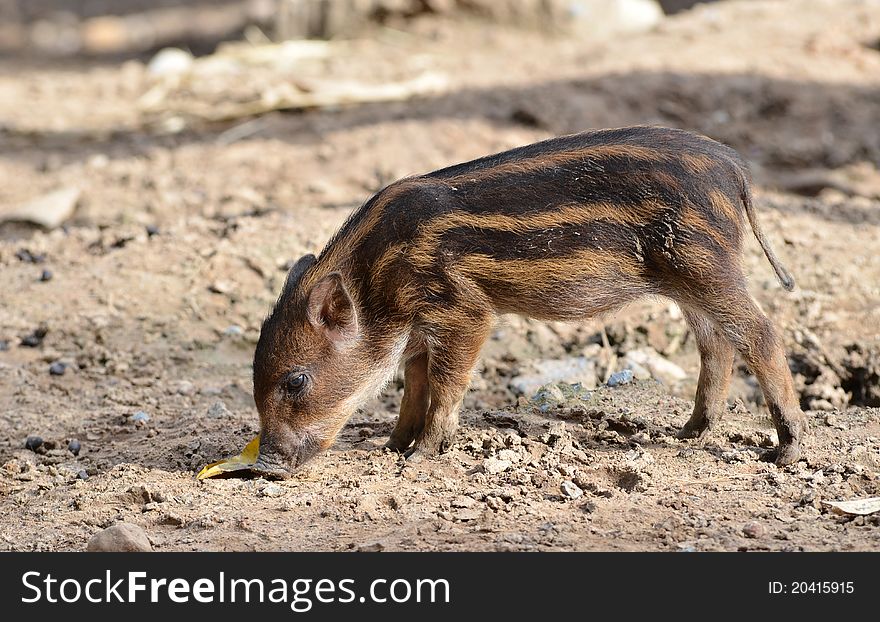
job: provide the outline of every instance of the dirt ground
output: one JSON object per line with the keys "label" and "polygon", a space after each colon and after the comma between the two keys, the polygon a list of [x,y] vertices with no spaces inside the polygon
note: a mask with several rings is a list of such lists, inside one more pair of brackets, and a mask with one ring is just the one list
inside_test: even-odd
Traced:
{"label": "dirt ground", "polygon": [[[376,30],[375,37],[343,44],[343,56],[306,62],[301,71],[329,79],[401,80],[428,69],[444,75],[451,85],[444,93],[398,103],[370,104],[209,123],[145,113],[141,104],[155,82],[142,63],[0,58],[0,205],[18,204],[59,188],[81,188],[79,208],[65,227],[46,232],[16,223],[0,228],[0,550],[82,550],[92,534],[120,520],[142,525],[156,550],[880,550],[880,518],[835,515],[823,502],[880,495],[880,49],[880,2],[865,0],[719,2],[668,18],[653,32],[598,42],[433,16]],[[262,320],[280,290],[287,261],[319,249],[354,206],[394,179],[561,133],[640,123],[658,123],[703,132],[740,150],[754,166],[758,209],[765,230],[799,284],[792,294],[781,289],[753,239],[746,256],[753,294],[781,327],[812,431],[800,463],[780,469],[767,459],[774,436],[754,380],[739,363],[724,428],[704,445],[673,438],[691,411],[699,358],[679,312],[666,301],[647,301],[603,322],[567,326],[505,317],[491,340],[465,403],[457,444],[438,460],[411,466],[381,447],[392,427],[403,388],[399,380],[353,418],[333,448],[284,482],[243,479],[195,481],[203,464],[236,453],[259,429],[250,390],[251,358]],[[537,362],[587,355],[599,361],[599,385],[610,360],[647,347],[684,370],[686,377],[599,388],[558,404],[517,394],[513,380]],[[255,72],[231,83],[192,91],[195,97],[234,96],[261,81],[287,79]],[[45,439],[36,452],[24,447],[31,434]],[[77,457],[66,448],[73,438],[82,445]],[[52,363],[66,364],[63,375],[50,374]]]}

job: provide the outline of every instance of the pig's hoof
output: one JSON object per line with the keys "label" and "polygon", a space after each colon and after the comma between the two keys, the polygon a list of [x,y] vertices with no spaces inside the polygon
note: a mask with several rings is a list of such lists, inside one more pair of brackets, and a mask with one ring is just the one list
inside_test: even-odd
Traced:
{"label": "pig's hoof", "polygon": [[701,442],[707,440],[711,433],[711,427],[707,422],[698,424],[694,424],[692,421],[688,421],[676,435],[678,439],[697,439]]}
{"label": "pig's hoof", "polygon": [[413,447],[404,453],[404,457],[408,465],[413,465],[420,464],[432,457],[420,450],[416,447]]}
{"label": "pig's hoof", "polygon": [[405,452],[409,447],[411,445],[411,441],[405,441],[391,437],[382,447],[396,452],[401,453]]}
{"label": "pig's hoof", "polygon": [[786,466],[794,463],[799,460],[801,452],[799,442],[795,441],[791,441],[780,445],[777,450],[775,462],[777,466]]}

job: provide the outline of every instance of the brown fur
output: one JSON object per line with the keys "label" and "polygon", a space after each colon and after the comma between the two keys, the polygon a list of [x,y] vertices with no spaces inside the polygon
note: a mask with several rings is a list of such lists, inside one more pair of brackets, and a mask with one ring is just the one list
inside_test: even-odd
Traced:
{"label": "brown fur", "polygon": [[736,152],[707,138],[666,128],[640,127],[590,132],[550,140],[394,183],[357,209],[317,259],[308,255],[293,268],[275,308],[263,326],[254,361],[254,395],[260,413],[262,434],[259,468],[268,473],[285,473],[330,444],[355,409],[384,385],[402,361],[405,367],[405,390],[399,418],[387,446],[411,455],[436,453],[451,444],[457,425],[457,412],[481,348],[499,313],[516,313],[547,320],[581,320],[612,311],[642,296],[666,296],[681,305],[699,346],[702,365],[694,412],[680,434],[702,437],[722,418],[735,351],[739,351],[757,376],[780,437],[779,464],[796,461],[807,422],[799,408],[779,336],[747,291],[740,261],[745,222],[749,224],[786,289],[794,285],[757,225],[746,168]]}

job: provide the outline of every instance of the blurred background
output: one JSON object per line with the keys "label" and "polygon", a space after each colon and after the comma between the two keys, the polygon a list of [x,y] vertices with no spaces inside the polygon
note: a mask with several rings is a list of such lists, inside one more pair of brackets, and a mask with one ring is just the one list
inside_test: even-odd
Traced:
{"label": "blurred background", "polygon": [[[866,0],[90,0],[0,0],[0,457],[19,456],[25,437],[91,439],[78,464],[94,476],[127,461],[144,465],[148,480],[162,470],[193,469],[240,448],[258,426],[250,395],[250,362],[262,320],[276,298],[291,260],[319,250],[354,207],[393,180],[560,134],[631,124],[662,124],[702,133],[735,147],[752,165],[761,224],[799,285],[791,295],[782,291],[754,240],[747,240],[746,263],[753,293],[783,331],[802,406],[835,431],[880,405],[880,0]],[[671,395],[692,399],[700,361],[679,310],[664,301],[646,301],[615,317],[578,326],[506,319],[491,339],[465,405],[471,413],[508,407],[546,382],[566,381],[595,386],[621,367],[660,381]],[[361,414],[353,438],[387,435],[400,397],[400,381]],[[762,397],[748,370],[738,363],[731,401],[759,413]],[[132,428],[129,416],[147,414],[149,425]],[[64,462],[42,455],[40,469]]]}

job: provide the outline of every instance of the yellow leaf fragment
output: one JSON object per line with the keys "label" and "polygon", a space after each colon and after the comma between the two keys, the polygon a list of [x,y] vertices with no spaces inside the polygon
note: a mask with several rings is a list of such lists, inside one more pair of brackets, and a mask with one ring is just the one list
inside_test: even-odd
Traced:
{"label": "yellow leaf fragment", "polygon": [[211,463],[204,467],[196,476],[198,480],[215,477],[222,474],[242,470],[248,470],[255,464],[259,453],[259,445],[260,437],[258,435],[248,443],[240,454],[227,459]]}

